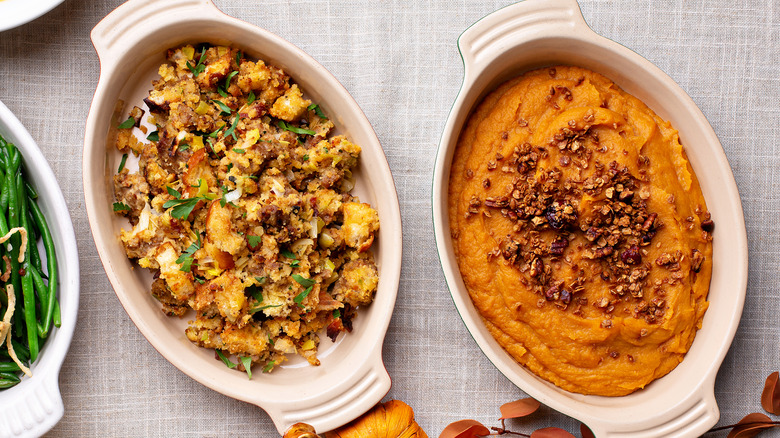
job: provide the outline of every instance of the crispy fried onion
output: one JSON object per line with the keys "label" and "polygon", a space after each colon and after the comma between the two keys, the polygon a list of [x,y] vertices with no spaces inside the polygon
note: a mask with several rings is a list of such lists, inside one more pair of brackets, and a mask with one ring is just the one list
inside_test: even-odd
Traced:
{"label": "crispy fried onion", "polygon": [[11,275],[11,264],[10,260],[7,255],[3,255],[2,258],[5,264],[5,268],[2,275],[0,277],[0,281],[4,282],[8,281]]}
{"label": "crispy fried onion", "polygon": [[22,227],[11,228],[8,233],[1,237],[0,238],[0,244],[4,243],[9,240],[12,235],[17,232],[21,235],[21,243],[19,251],[18,263],[22,263],[24,260],[24,256],[26,251],[27,243],[27,231]]}
{"label": "crispy fried onion", "polygon": [[0,346],[4,340],[5,341],[10,357],[28,377],[32,377],[32,373],[18,358],[14,350],[12,342],[12,338],[9,334],[11,326],[11,319],[13,316],[15,309],[15,295],[12,284],[8,284],[6,287],[6,292],[8,303],[8,307],[3,318],[2,322],[0,322]]}
{"label": "crispy fried onion", "polygon": [[[12,338],[9,334],[11,327],[11,322],[15,309],[15,293],[11,284],[6,284],[6,291],[8,306],[0,324],[0,345],[5,341],[9,354],[13,360],[28,377],[32,377],[32,373],[18,358],[14,350],[12,342]],[[24,260],[27,244],[27,233],[25,229],[21,227],[11,229],[6,235],[0,237],[0,244],[5,243],[13,234],[18,232],[21,236],[21,242],[18,260],[21,264]],[[3,257],[8,267],[9,263],[6,257]]]}

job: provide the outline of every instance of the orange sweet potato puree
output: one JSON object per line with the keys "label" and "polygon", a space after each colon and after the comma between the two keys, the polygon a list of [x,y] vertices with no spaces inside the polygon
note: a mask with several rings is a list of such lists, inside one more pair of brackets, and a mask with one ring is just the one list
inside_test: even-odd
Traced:
{"label": "orange sweet potato puree", "polygon": [[710,283],[713,224],[700,188],[675,129],[641,102],[601,75],[578,67],[560,66],[532,71],[505,83],[486,97],[471,115],[459,139],[450,176],[449,193],[450,226],[459,267],[472,300],[490,332],[509,354],[535,374],[567,391],[616,397],[634,392],[674,369],[690,348],[708,305],[706,300]]}

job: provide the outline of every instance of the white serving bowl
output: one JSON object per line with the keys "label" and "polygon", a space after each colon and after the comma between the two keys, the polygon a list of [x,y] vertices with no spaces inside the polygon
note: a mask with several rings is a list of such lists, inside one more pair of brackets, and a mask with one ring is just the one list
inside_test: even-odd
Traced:
{"label": "white serving bowl", "polygon": [[79,271],[78,254],[74,230],[64,198],[51,168],[35,142],[21,123],[4,104],[0,101],[0,135],[18,148],[24,159],[26,174],[39,195],[37,202],[47,220],[54,241],[59,273],[59,299],[62,323],[61,327],[52,329],[35,363],[30,367],[33,377],[23,377],[21,383],[9,389],[0,391],[0,437],[29,437],[40,436],[53,427],[63,416],[64,408],[58,385],[58,376],[72,339],[77,318],[79,295]]}
{"label": "white serving bowl", "polygon": [[[718,369],[732,341],[742,312],[747,282],[747,242],[741,203],[733,175],[721,145],[708,122],[692,100],[673,80],[651,63],[629,49],[594,33],[586,24],[575,0],[527,0],[488,15],[465,31],[457,41],[465,67],[463,84],[446,123],[439,147],[434,173],[432,196],[434,226],[442,267],[455,304],[465,324],[479,346],[499,370],[521,389],[543,403],[588,425],[597,437],[698,437],[718,421],[719,413],[714,396],[714,383]],[[577,65],[603,74],[629,93],[640,99],[678,130],[692,167],[696,172],[709,209],[716,224],[711,285],[709,295],[710,306],[691,348],[683,362],[670,373],[639,391],[623,397],[604,397],[575,394],[563,390],[537,377],[520,365],[502,349],[486,329],[472,303],[461,277],[450,238],[447,195],[451,164],[458,137],[471,111],[484,96],[506,80],[531,69],[556,64]]]}
{"label": "white serving bowl", "polygon": [[[109,279],[125,310],[144,336],[168,361],[195,380],[220,393],[259,406],[267,412],[281,433],[296,422],[307,422],[321,432],[343,425],[368,410],[388,392],[391,382],[382,362],[381,348],[395,302],[401,267],[401,222],[397,194],[383,150],[370,124],[356,103],[339,82],[317,62],[292,44],[267,31],[223,14],[209,0],[131,0],[116,9],[92,30],[92,40],[100,59],[101,73],[87,121],[83,159],[83,173],[87,212],[97,249]],[[353,193],[378,210],[381,226],[373,251],[381,275],[375,301],[365,309],[359,309],[352,333],[340,337],[336,344],[325,338],[320,345],[321,366],[315,367],[294,359],[270,374],[255,372],[252,381],[243,373],[228,369],[222,362],[214,359],[214,351],[196,346],[185,337],[186,320],[164,316],[159,303],[150,295],[151,275],[145,270],[134,266],[128,259],[119,238],[120,229],[129,225],[112,213],[112,177],[117,170],[121,155],[113,145],[110,132],[117,122],[115,108],[119,100],[138,106],[148,92],[168,49],[183,43],[233,44],[249,55],[283,68],[305,92],[327,112],[338,131],[363,148]]]}
{"label": "white serving bowl", "polygon": [[34,1],[20,0],[2,0],[0,3],[0,31],[7,30],[29,22],[45,14],[63,2],[65,0],[38,0]]}

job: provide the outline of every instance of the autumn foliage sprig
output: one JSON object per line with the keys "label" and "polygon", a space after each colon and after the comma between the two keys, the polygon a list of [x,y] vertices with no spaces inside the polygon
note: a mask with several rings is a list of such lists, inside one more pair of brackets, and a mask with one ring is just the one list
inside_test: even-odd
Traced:
{"label": "autumn foliage sprig", "polygon": [[[479,438],[489,436],[507,435],[534,438],[576,438],[576,436],[563,429],[555,427],[548,427],[535,430],[529,434],[520,432],[511,431],[506,428],[505,420],[513,418],[520,418],[528,416],[535,412],[540,407],[540,403],[531,397],[504,404],[500,407],[501,417],[501,426],[489,428],[477,421],[469,419],[457,421],[449,424],[442,432],[438,438]],[[717,427],[710,430],[706,434],[726,430],[731,430],[726,438],[751,438],[765,430],[780,427],[780,421],[775,421],[763,413],[751,413],[735,424]],[[780,376],[779,372],[773,372],[766,380],[761,399],[761,405],[769,414],[780,415]],[[580,424],[581,438],[594,438],[594,433],[584,424]]]}

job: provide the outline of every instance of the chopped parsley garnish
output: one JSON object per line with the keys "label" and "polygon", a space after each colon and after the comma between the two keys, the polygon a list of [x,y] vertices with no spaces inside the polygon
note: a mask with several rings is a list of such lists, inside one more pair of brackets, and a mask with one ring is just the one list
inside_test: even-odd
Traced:
{"label": "chopped parsley garnish", "polygon": [[253,91],[250,91],[249,95],[247,99],[247,104],[252,104],[256,99],[256,97]]}
{"label": "chopped parsley garnish", "polygon": [[263,369],[263,373],[267,373],[271,371],[275,365],[275,361],[271,361],[267,363]]}
{"label": "chopped parsley garnish", "polygon": [[201,199],[200,197],[195,197],[193,198],[179,199],[169,200],[163,204],[163,208],[167,209],[172,207],[171,216],[177,219],[184,220],[186,219]]}
{"label": "chopped parsley garnish", "polygon": [[248,243],[250,247],[254,248],[259,247],[262,241],[262,237],[260,236],[252,235],[248,235],[247,238]]}
{"label": "chopped parsley garnish", "polygon": [[225,125],[221,126],[221,127],[209,134],[208,133],[208,137],[212,138],[216,138],[220,131],[222,131],[225,127]]}
{"label": "chopped parsley garnish", "polygon": [[212,102],[213,102],[218,106],[222,113],[229,115],[232,113],[232,109],[226,105],[226,104],[221,101],[217,100],[212,100]]}
{"label": "chopped parsley garnish", "polygon": [[302,302],[308,295],[312,290],[314,286],[309,286],[302,292],[297,295],[294,299],[294,302],[301,308],[305,308],[302,304]]}
{"label": "chopped parsley garnish", "polygon": [[256,285],[253,285],[248,288],[247,288],[251,296],[259,303],[263,302],[262,289]]}
{"label": "chopped parsley garnish", "polygon": [[170,195],[177,199],[181,199],[181,193],[178,191],[169,186],[166,186],[166,189],[169,195]]}
{"label": "chopped parsley garnish", "polygon": [[317,133],[314,131],[301,128],[291,125],[284,121],[280,120],[277,124],[279,128],[301,135],[314,135]]}
{"label": "chopped parsley garnish", "polygon": [[302,161],[307,161],[309,160],[309,156],[310,155],[306,154],[304,155],[303,155],[302,159],[304,160]]}
{"label": "chopped parsley garnish", "polygon": [[318,104],[312,104],[306,109],[311,110],[313,110],[317,116],[321,118],[322,119],[327,119],[327,118],[324,114],[320,108]]}
{"label": "chopped parsley garnish", "polygon": [[236,115],[232,124],[229,129],[225,131],[224,136],[226,137],[231,136],[235,139],[233,140],[238,140],[237,136],[236,136],[235,132],[234,132],[239,120],[239,114],[236,114]]}
{"label": "chopped parsley garnish", "polygon": [[128,129],[132,128],[135,124],[135,120],[133,117],[129,117],[129,118],[120,124],[118,125],[118,129]]}
{"label": "chopped parsley garnish", "polygon": [[227,76],[224,88],[227,92],[228,88],[229,90],[231,79],[238,74],[238,71],[234,71],[227,75]]}
{"label": "chopped parsley garnish", "polygon": [[281,304],[277,304],[279,305],[268,305],[252,308],[249,311],[250,314],[253,314],[257,312],[265,309],[272,308],[281,307]]}
{"label": "chopped parsley garnish", "polygon": [[217,155],[216,151],[213,144],[213,139],[211,138],[206,138],[206,141],[211,151],[214,155]]}
{"label": "chopped parsley garnish", "polygon": [[186,64],[188,68],[192,73],[195,78],[204,71],[206,67],[203,63],[205,59],[206,54],[206,50],[205,46],[202,50],[200,58],[197,64],[193,67],[189,61]]}
{"label": "chopped parsley garnish", "polygon": [[197,235],[197,241],[192,243],[185,251],[175,262],[183,265],[179,270],[185,272],[191,272],[191,267],[194,261],[194,253],[201,248],[201,241],[200,234]]}
{"label": "chopped parsley garnish", "polygon": [[152,132],[146,137],[147,139],[147,140],[156,142],[159,141],[159,132],[160,131],[156,130]]}
{"label": "chopped parsley garnish", "polygon": [[333,312],[333,317],[336,318],[341,318],[341,314],[340,309],[335,309]]}
{"label": "chopped parsley garnish", "polygon": [[220,199],[220,205],[221,207],[225,207],[227,203],[226,198],[225,200],[225,195],[229,192],[229,188],[223,185],[221,188],[223,194],[221,198]]}
{"label": "chopped parsley garnish", "polygon": [[289,259],[297,260],[297,257],[293,252],[288,249],[284,249],[280,251],[280,253],[281,255]]}
{"label": "chopped parsley garnish", "polygon": [[244,368],[250,380],[252,376],[251,369],[252,362],[250,357],[239,357],[239,359],[244,367]]}
{"label": "chopped parsley garnish", "polygon": [[238,365],[231,361],[219,350],[215,350],[215,351],[218,356],[228,368],[232,369],[236,367]]}
{"label": "chopped parsley garnish", "polygon": [[314,285],[315,281],[297,274],[293,274],[292,277],[295,281],[304,287],[309,287]]}
{"label": "chopped parsley garnish", "polygon": [[113,204],[113,210],[114,212],[125,211],[131,211],[131,207],[128,205],[120,202],[116,202],[114,203]]}
{"label": "chopped parsley garnish", "polygon": [[245,152],[245,150],[240,148],[233,148],[232,151],[239,154],[244,154]]}
{"label": "chopped parsley garnish", "polygon": [[121,173],[125,166],[128,156],[128,154],[124,153],[126,154],[123,154],[118,170],[118,173]]}

